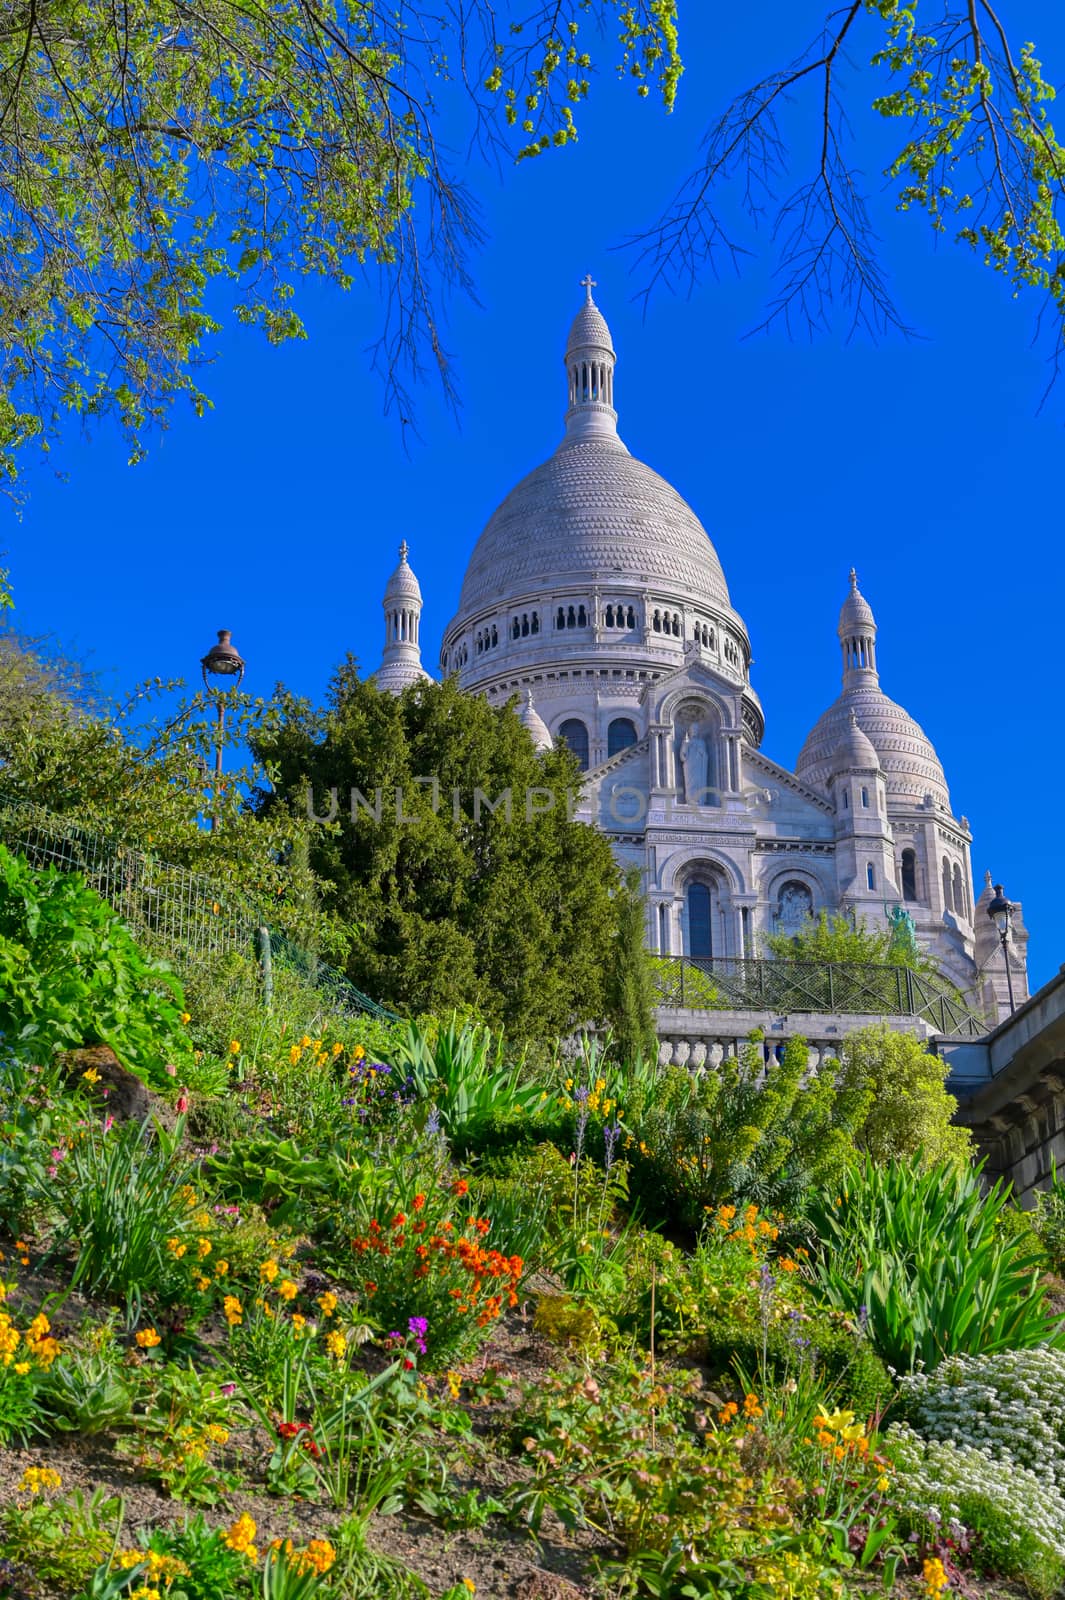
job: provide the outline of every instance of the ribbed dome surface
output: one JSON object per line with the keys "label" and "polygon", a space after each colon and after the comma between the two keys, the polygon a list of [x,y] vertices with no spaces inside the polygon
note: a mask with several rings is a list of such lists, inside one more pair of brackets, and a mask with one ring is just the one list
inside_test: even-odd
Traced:
{"label": "ribbed dome surface", "polygon": [[839,763],[839,750],[849,744],[852,711],[879,758],[889,798],[919,804],[927,793],[949,808],[949,795],[943,770],[932,744],[914,719],[873,684],[847,689],[819,719],[804,744],[796,765],[796,773],[803,781],[823,791]]}
{"label": "ribbed dome surface", "polygon": [[386,606],[389,602],[397,600],[410,600],[423,601],[419,583],[413,571],[407,562],[406,545],[403,544],[400,563],[389,579],[384,592],[383,600]]}
{"label": "ribbed dome surface", "polygon": [[462,588],[459,611],[466,614],[482,605],[593,578],[607,584],[666,586],[672,594],[684,589],[694,598],[729,605],[728,588],[715,550],[693,510],[663,478],[630,455],[618,439],[592,439],[565,444],[517,485],[491,517],[473,551]]}
{"label": "ribbed dome surface", "polygon": [[590,300],[579,310],[571,326],[567,342],[567,354],[576,350],[589,347],[604,349],[613,353],[612,337],[604,317],[598,307]]}

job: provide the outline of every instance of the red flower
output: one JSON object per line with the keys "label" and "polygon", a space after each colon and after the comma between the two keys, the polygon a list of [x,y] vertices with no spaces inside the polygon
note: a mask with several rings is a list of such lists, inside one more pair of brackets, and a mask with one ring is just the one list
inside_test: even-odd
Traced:
{"label": "red flower", "polygon": [[408,1358],[405,1358],[403,1364],[404,1370],[413,1370],[415,1365],[413,1361]]}
{"label": "red flower", "polygon": [[465,1179],[458,1179],[453,1186],[453,1193],[458,1197],[465,1196],[469,1191],[469,1186]]}
{"label": "red flower", "polygon": [[402,1227],[406,1221],[406,1217],[404,1213],[398,1212],[392,1220],[392,1225],[393,1229]]}
{"label": "red flower", "polygon": [[413,1204],[413,1208],[416,1212],[423,1210],[425,1203],[425,1194],[418,1194],[414,1197]]}

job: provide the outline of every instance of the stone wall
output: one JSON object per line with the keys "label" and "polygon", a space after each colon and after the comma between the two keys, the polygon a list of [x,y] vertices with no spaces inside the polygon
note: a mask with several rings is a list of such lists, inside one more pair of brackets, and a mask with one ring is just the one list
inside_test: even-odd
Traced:
{"label": "stone wall", "polygon": [[801,1036],[809,1045],[811,1070],[816,1071],[824,1060],[837,1057],[842,1040],[849,1033],[863,1027],[886,1022],[894,1031],[912,1033],[926,1041],[934,1032],[925,1020],[911,1016],[853,1015],[825,1015],[802,1012],[783,1014],[772,1012],[679,1009],[661,1007],[655,1012],[660,1063],[697,1067],[718,1065],[726,1056],[737,1054],[754,1029],[763,1032],[767,1064],[778,1047],[782,1048],[792,1037]]}

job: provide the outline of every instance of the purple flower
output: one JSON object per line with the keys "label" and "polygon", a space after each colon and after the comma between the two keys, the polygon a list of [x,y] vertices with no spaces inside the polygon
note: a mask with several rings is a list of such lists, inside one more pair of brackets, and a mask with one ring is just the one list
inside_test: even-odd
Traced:
{"label": "purple flower", "polygon": [[608,1174],[611,1169],[613,1162],[615,1145],[620,1134],[620,1124],[616,1122],[609,1125],[604,1126],[603,1134],[604,1138],[605,1169]]}
{"label": "purple flower", "polygon": [[221,1396],[229,1397],[236,1393],[236,1383],[228,1383],[221,1386],[220,1390]]}
{"label": "purple flower", "polygon": [[428,1329],[428,1323],[426,1318],[422,1317],[411,1317],[408,1324],[409,1330],[414,1333],[424,1337]]}

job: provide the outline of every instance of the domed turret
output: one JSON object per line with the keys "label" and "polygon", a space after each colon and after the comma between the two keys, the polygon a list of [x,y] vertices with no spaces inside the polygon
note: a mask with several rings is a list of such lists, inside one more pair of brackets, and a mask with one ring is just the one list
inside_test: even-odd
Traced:
{"label": "domed turret", "polygon": [[932,744],[915,720],[880,689],[877,665],[877,627],[871,607],[858,588],[856,573],[851,569],[851,590],[842,607],[838,631],[842,649],[843,692],[816,723],[801,749],[795,769],[800,779],[824,792],[851,739],[852,716],[862,736],[871,743],[883,772],[888,800],[919,806],[929,794],[937,806],[950,811],[949,794],[943,770]]}
{"label": "domed turret", "polygon": [[851,707],[848,725],[839,744],[833,753],[831,762],[832,770],[830,776],[850,771],[870,771],[880,773],[881,765],[876,749],[858,724],[855,711]]}
{"label": "domed turret", "polygon": [[398,695],[412,683],[432,680],[421,664],[419,637],[422,596],[419,583],[407,561],[408,545],[404,539],[399,548],[400,561],[385,587],[383,599],[386,627],[386,637],[381,666],[373,676],[377,687]]}
{"label": "domed turret", "polygon": [[531,691],[527,691],[524,702],[520,704],[517,710],[518,718],[529,733],[537,750],[552,749],[554,742],[546,724],[536,710],[533,701]]}

